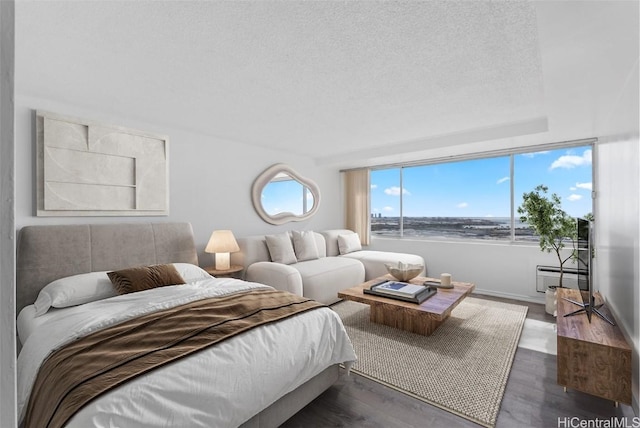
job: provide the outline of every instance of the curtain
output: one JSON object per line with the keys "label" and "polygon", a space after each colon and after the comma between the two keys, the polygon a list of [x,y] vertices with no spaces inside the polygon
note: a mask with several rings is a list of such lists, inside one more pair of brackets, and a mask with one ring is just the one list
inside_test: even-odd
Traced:
{"label": "curtain", "polygon": [[344,174],[345,183],[346,228],[358,233],[362,245],[369,245],[370,241],[369,225],[370,221],[370,198],[369,169],[347,170]]}

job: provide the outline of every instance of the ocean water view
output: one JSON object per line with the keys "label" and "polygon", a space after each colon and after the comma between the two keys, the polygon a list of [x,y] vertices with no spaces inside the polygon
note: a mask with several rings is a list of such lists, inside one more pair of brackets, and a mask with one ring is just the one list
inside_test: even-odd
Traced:
{"label": "ocean water view", "polygon": [[[511,226],[509,217],[403,217],[403,237],[449,239],[470,238],[492,240],[511,240]],[[371,219],[371,231],[373,235],[395,237],[400,235],[400,217],[385,217],[373,215]],[[538,240],[526,223],[521,222],[516,217],[515,226],[515,234],[517,240],[537,242]]]}

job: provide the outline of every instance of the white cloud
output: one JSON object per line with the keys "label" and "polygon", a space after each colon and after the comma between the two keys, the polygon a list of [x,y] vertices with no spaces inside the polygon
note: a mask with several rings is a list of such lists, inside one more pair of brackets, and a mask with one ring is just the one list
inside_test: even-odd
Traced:
{"label": "white cloud", "polygon": [[466,208],[468,207],[468,203],[464,202],[457,204],[457,207],[460,208]]}
{"label": "white cloud", "polygon": [[581,199],[582,199],[582,195],[575,194],[571,194],[567,199],[569,201],[577,201]]}
{"label": "white cloud", "polygon": [[371,189],[377,189],[378,185],[377,187],[377,184],[371,184]]}
{"label": "white cloud", "polygon": [[[400,194],[400,187],[394,186],[391,187],[384,190],[385,194],[393,196],[399,196]],[[411,195],[409,191],[406,190],[408,189],[403,188],[402,190],[402,194],[405,195]]]}
{"label": "white cloud", "polygon": [[495,216],[492,214],[487,214],[483,217],[489,218],[493,218]]}
{"label": "white cloud", "polygon": [[592,191],[592,182],[588,182],[584,183],[577,182],[576,185],[577,188],[585,189],[591,191]]}
{"label": "white cloud", "polygon": [[501,178],[498,180],[497,180],[496,184],[501,184],[505,182],[510,180],[510,177],[506,176],[506,177]]}
{"label": "white cloud", "polygon": [[386,205],[383,209],[384,211],[389,212],[393,211],[394,210],[393,207],[387,206]]}
{"label": "white cloud", "polygon": [[592,151],[588,149],[584,151],[582,156],[570,154],[564,155],[555,160],[552,164],[549,169],[552,170],[556,168],[563,168],[570,169],[574,168],[578,166],[584,166],[591,165],[592,161]]}
{"label": "white cloud", "polygon": [[571,191],[576,191],[577,189],[577,187],[573,187],[573,186],[568,189]]}

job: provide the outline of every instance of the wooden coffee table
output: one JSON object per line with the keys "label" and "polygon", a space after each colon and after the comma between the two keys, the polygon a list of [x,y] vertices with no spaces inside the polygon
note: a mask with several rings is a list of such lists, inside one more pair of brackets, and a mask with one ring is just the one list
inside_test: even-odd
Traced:
{"label": "wooden coffee table", "polygon": [[[339,292],[338,297],[343,299],[350,300],[370,305],[370,321],[423,335],[431,335],[450,315],[452,310],[468,295],[475,289],[475,284],[454,281],[452,289],[438,289],[436,294],[420,304],[406,302],[364,293],[363,289],[368,288],[380,281],[386,279],[393,280],[392,275],[386,275]],[[420,285],[427,280],[438,281],[432,278],[418,277],[409,282]]]}

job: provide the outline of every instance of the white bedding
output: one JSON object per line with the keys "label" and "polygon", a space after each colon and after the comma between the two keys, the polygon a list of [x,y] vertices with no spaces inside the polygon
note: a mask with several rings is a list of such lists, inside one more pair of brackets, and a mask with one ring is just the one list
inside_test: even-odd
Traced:
{"label": "white bedding", "polygon": [[[303,313],[281,322],[259,327],[208,349],[146,374],[111,391],[88,404],[71,419],[67,427],[210,427],[236,427],[331,365],[338,363],[349,363],[356,359],[351,343],[338,316],[331,309],[324,308]],[[188,284],[164,287],[110,298],[52,312],[46,322],[32,329],[18,358],[18,409],[21,420],[39,365],[51,351],[76,338],[135,316],[199,299],[268,286],[232,279],[215,278]]]}
{"label": "white bedding", "polygon": [[35,331],[39,326],[47,323],[47,321],[60,315],[55,313],[59,311],[64,311],[64,309],[51,308],[48,312],[40,316],[36,316],[36,312],[34,304],[23,307],[18,316],[16,322],[18,337],[20,344],[24,344],[33,331]]}

